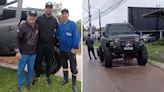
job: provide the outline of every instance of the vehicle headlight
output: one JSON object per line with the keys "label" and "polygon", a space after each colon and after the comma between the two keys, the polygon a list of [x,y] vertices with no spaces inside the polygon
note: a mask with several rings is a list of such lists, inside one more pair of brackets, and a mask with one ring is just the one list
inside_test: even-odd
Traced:
{"label": "vehicle headlight", "polygon": [[137,42],[141,39],[137,37],[138,38],[135,38],[136,43]]}
{"label": "vehicle headlight", "polygon": [[111,39],[110,37],[108,41],[113,41],[112,37]]}
{"label": "vehicle headlight", "polygon": [[115,38],[114,41],[116,43],[118,43],[120,39],[119,38]]}
{"label": "vehicle headlight", "polygon": [[110,42],[110,46],[113,46],[114,44],[114,42]]}

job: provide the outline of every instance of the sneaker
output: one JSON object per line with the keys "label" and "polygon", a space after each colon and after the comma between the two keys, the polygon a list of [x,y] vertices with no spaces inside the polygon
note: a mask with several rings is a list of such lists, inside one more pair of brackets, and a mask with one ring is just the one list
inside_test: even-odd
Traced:
{"label": "sneaker", "polygon": [[50,78],[47,78],[47,82],[49,86],[52,82]]}
{"label": "sneaker", "polygon": [[63,80],[62,82],[61,80],[61,85],[64,85],[68,83],[68,80]]}
{"label": "sneaker", "polygon": [[17,92],[22,92],[22,87],[18,87],[17,90]]}
{"label": "sneaker", "polygon": [[31,88],[30,83],[26,83],[26,88],[29,92],[30,90],[30,86]]}
{"label": "sneaker", "polygon": [[39,78],[34,78],[32,82],[32,85],[35,85],[38,81],[39,83],[40,78],[38,77]]}

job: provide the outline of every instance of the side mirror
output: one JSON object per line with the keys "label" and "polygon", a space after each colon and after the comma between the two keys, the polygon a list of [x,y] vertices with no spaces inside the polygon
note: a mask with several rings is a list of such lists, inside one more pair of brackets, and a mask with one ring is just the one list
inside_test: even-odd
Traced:
{"label": "side mirror", "polygon": [[0,0],[0,5],[5,5],[7,1],[8,0]]}

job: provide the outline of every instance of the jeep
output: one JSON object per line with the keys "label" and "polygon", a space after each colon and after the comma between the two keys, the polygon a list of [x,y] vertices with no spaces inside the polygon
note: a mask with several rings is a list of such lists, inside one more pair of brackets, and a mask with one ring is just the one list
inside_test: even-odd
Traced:
{"label": "jeep", "polygon": [[147,62],[148,55],[147,48],[145,46],[143,41],[138,34],[136,34],[133,28],[133,26],[127,23],[115,23],[113,24],[107,24],[105,28],[104,38],[102,39],[101,40],[101,44],[98,48],[97,51],[98,55],[100,58],[101,62],[103,62],[105,67],[112,67],[113,59],[117,59],[122,58],[125,60],[133,60],[131,59],[136,58],[138,63],[138,65],[142,65],[142,66],[146,64]]}

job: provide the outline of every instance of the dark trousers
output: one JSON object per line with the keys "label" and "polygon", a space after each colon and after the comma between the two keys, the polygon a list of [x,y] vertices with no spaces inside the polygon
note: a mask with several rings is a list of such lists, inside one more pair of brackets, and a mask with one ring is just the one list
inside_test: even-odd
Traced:
{"label": "dark trousers", "polygon": [[94,48],[92,47],[88,47],[88,53],[91,60],[91,51],[94,57],[95,59],[96,57],[94,52]]}
{"label": "dark trousers", "polygon": [[66,53],[67,52],[61,52],[61,64],[64,70],[68,70],[68,59],[70,62],[70,66],[72,74],[76,75],[78,73],[77,66],[76,55],[70,52]]}
{"label": "dark trousers", "polygon": [[53,44],[39,44],[38,49],[36,60],[35,66],[36,70],[36,77],[40,77],[40,75],[42,72],[42,64],[43,58],[45,60],[46,64],[46,77],[50,77],[51,66],[51,62],[53,59]]}

